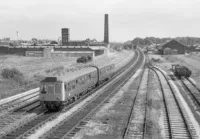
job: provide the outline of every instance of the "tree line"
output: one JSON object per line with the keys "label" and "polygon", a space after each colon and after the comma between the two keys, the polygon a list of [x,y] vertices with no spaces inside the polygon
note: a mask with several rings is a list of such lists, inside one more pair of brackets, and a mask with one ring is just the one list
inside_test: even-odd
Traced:
{"label": "tree line", "polygon": [[133,39],[132,42],[135,45],[146,45],[157,44],[161,44],[166,43],[166,42],[171,40],[174,39],[185,45],[190,46],[198,44],[200,44],[200,38],[196,37],[183,37],[169,38],[171,37],[165,38],[161,38],[151,37],[141,38],[137,37]]}

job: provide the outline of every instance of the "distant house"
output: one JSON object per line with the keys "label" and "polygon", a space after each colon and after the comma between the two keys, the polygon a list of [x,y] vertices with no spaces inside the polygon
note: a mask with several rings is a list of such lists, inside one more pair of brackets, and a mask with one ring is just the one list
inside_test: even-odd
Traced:
{"label": "distant house", "polygon": [[188,47],[187,46],[186,52],[196,52],[196,50],[197,46],[193,46],[195,45]]}
{"label": "distant house", "polygon": [[196,49],[197,52],[200,52],[200,46],[197,46]]}
{"label": "distant house", "polygon": [[188,48],[188,47],[181,43],[175,40],[172,40],[164,44],[157,47],[159,54],[165,55],[168,54],[185,54],[185,53]]}

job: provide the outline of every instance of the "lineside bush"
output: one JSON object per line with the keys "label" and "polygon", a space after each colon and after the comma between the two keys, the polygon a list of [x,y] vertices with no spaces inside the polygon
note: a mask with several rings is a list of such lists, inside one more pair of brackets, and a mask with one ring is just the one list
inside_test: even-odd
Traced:
{"label": "lineside bush", "polygon": [[77,63],[86,63],[92,60],[92,57],[90,56],[81,56],[81,57],[77,59]]}
{"label": "lineside bush", "polygon": [[4,79],[9,79],[15,81],[18,85],[22,85],[26,84],[26,83],[23,73],[19,71],[19,70],[15,68],[9,69],[10,68],[7,68],[3,69],[1,73],[2,77],[6,78]]}

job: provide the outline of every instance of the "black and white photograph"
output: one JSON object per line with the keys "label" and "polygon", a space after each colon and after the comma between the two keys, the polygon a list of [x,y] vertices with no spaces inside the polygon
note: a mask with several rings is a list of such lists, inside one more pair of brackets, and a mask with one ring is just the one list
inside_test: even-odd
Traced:
{"label": "black and white photograph", "polygon": [[200,0],[5,0],[0,2],[0,139],[200,139]]}

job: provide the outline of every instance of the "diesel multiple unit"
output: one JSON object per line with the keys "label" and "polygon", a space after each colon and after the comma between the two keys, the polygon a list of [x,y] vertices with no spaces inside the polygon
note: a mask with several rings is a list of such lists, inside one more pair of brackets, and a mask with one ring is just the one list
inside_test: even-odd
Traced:
{"label": "diesel multiple unit", "polygon": [[109,64],[109,65],[102,67],[90,67],[74,72],[63,74],[61,73],[57,76],[51,77],[47,77],[43,80],[41,81],[40,92],[40,100],[41,104],[51,111],[56,111],[62,109],[64,103],[65,103],[69,101],[73,101],[80,97],[91,88],[96,86],[100,83],[105,80],[108,80],[113,74],[113,70],[116,66],[113,64]]}

